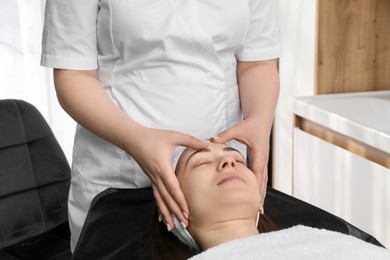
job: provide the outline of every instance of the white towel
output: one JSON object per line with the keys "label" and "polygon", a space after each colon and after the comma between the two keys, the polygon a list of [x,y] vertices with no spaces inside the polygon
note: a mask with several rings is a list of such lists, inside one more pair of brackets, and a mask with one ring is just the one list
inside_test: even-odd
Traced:
{"label": "white towel", "polygon": [[171,231],[181,242],[185,244],[193,250],[193,252],[197,253],[201,252],[201,249],[200,248],[189,232],[188,233],[187,229],[182,227],[179,221],[175,215],[173,213],[172,215],[174,222],[174,227]]}
{"label": "white towel", "polygon": [[390,251],[386,249],[370,244],[355,237],[336,232],[308,227],[299,225],[288,229],[267,233],[227,242],[206,251],[189,259],[192,260],[201,260],[205,259],[212,260],[217,260],[221,259],[226,260],[250,260],[259,259],[263,260],[312,259],[326,260],[343,259],[347,260],[368,259],[373,260],[386,259],[390,260]]}

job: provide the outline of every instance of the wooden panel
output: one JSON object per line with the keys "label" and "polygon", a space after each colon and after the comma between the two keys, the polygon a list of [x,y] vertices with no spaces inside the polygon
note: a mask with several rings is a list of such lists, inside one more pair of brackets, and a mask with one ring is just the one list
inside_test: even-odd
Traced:
{"label": "wooden panel", "polygon": [[306,119],[302,118],[298,116],[295,116],[295,126],[308,133],[321,139],[351,152],[359,156],[367,159],[378,164],[390,169],[390,154],[361,142],[350,137],[341,134],[328,128]]}
{"label": "wooden panel", "polygon": [[382,90],[390,89],[390,0],[318,0],[317,21],[317,43],[316,77],[315,90],[316,94],[338,93],[364,91]]}

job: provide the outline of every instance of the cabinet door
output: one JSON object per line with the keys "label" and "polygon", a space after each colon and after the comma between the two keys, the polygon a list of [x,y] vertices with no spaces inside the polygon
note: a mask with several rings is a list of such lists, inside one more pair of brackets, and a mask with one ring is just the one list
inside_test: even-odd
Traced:
{"label": "cabinet door", "polygon": [[294,128],[294,155],[293,196],[308,202],[344,219],[359,228],[372,235],[388,248],[390,247],[390,170],[356,155],[348,151],[326,142],[303,131],[298,128]]}

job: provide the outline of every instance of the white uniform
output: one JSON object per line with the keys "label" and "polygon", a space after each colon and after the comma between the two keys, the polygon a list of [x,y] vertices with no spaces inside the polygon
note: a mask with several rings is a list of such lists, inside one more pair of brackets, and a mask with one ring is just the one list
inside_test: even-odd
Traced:
{"label": "white uniform", "polygon": [[[280,53],[279,33],[277,22],[277,0],[77,0],[47,0],[43,37],[42,66],[78,70],[97,70],[101,84],[113,101],[131,118],[146,127],[175,130],[204,139],[209,138],[241,121],[242,117],[236,75],[236,61],[253,61],[277,58]],[[69,198],[69,215],[72,234],[72,249],[75,246],[91,201],[96,194],[109,187],[126,188],[136,188],[150,186],[150,181],[133,159],[122,150],[98,137],[82,127],[78,126],[75,139],[72,170],[72,183]],[[239,144],[234,145],[245,154],[245,147]]]}

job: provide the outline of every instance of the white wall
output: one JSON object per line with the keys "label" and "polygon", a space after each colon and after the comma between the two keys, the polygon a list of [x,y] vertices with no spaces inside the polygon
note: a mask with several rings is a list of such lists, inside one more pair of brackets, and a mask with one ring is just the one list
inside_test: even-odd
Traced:
{"label": "white wall", "polygon": [[314,68],[316,5],[316,1],[312,0],[279,0],[279,14],[280,26],[283,48],[283,54],[280,60],[280,71],[281,89],[275,117],[273,140],[274,144],[273,157],[273,187],[288,194],[292,194],[292,153],[293,119],[292,114],[289,109],[289,98],[295,96],[305,96],[314,94]]}
{"label": "white wall", "polygon": [[42,114],[49,124],[66,155],[70,163],[73,145],[73,138],[75,130],[75,123],[62,109],[59,105],[54,90],[52,75],[52,69],[40,67],[41,40],[43,24],[43,16],[45,0],[0,0],[0,77],[1,81],[0,90],[0,99],[22,99],[34,105]]}

